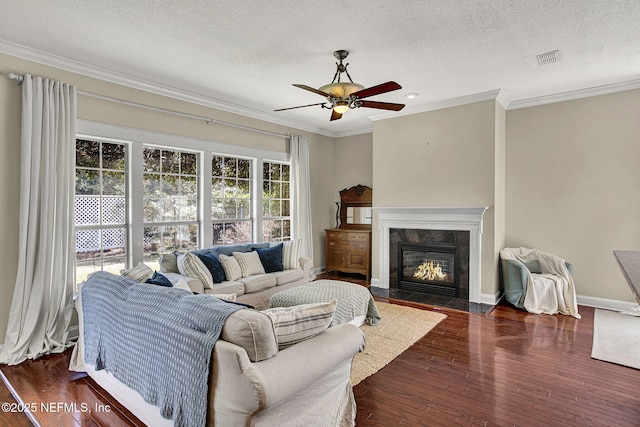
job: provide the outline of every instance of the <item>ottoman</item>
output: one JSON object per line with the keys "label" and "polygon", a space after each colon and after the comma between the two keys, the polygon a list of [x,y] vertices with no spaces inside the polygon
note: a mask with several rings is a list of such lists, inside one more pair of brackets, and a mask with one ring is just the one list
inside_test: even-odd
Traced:
{"label": "ottoman", "polygon": [[352,283],[334,280],[318,280],[307,284],[284,290],[273,295],[270,300],[269,308],[294,306],[304,304],[328,302],[337,300],[336,310],[331,326],[343,323],[351,323],[359,326],[365,322],[371,325],[376,325],[380,320],[380,316],[374,300],[368,289],[362,286]]}

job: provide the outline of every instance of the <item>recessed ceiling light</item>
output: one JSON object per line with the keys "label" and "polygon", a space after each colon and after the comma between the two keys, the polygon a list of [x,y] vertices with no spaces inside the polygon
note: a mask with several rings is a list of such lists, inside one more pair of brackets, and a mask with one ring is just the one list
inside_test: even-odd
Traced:
{"label": "recessed ceiling light", "polygon": [[409,93],[405,94],[405,96],[407,99],[413,99],[415,98],[420,94],[416,93]]}

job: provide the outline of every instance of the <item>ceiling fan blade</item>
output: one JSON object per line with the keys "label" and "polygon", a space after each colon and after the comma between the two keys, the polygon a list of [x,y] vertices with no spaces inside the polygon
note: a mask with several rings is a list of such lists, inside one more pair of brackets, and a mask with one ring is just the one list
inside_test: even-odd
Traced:
{"label": "ceiling fan blade", "polygon": [[404,104],[391,103],[374,101],[368,101],[364,100],[360,102],[360,107],[372,108],[388,110],[399,111],[404,108]]}
{"label": "ceiling fan blade", "polygon": [[380,94],[388,92],[397,90],[402,88],[399,84],[393,81],[389,81],[369,88],[366,88],[351,94],[352,97],[357,97],[361,99]]}
{"label": "ceiling fan blade", "polygon": [[342,114],[338,113],[334,110],[332,110],[332,112],[330,120],[331,121],[337,120],[341,118],[342,116]]}
{"label": "ceiling fan blade", "polygon": [[273,110],[276,112],[279,111],[282,111],[294,109],[308,107],[312,106],[321,105],[325,104],[325,102],[322,102],[318,103],[310,104],[298,106],[285,108]]}
{"label": "ceiling fan blade", "polygon": [[332,95],[314,88],[306,85],[300,84],[293,84],[293,86],[309,91],[313,92],[320,95],[324,97],[328,97]]}

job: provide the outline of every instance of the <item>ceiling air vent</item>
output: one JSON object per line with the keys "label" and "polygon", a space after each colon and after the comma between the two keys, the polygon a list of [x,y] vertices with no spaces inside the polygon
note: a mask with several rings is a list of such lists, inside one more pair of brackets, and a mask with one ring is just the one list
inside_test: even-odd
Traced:
{"label": "ceiling air vent", "polygon": [[556,50],[548,52],[537,55],[537,58],[539,65],[543,65],[555,63],[560,61],[560,59],[559,50]]}

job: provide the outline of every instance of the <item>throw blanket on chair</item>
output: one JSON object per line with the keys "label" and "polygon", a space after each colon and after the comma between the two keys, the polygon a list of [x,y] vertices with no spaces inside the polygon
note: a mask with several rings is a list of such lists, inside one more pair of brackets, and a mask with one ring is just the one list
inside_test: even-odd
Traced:
{"label": "throw blanket on chair", "polygon": [[148,403],[158,406],[163,417],[173,420],[176,426],[206,426],[209,371],[213,348],[229,315],[244,307],[223,302],[216,298],[144,283],[105,272],[98,272],[91,275],[81,289],[82,294],[85,355],[85,362],[95,366],[96,370],[107,369],[115,378],[138,392]]}
{"label": "throw blanket on chair", "polygon": [[529,312],[537,314],[554,314],[559,313],[572,316],[577,318],[581,318],[578,312],[574,281],[566,266],[566,261],[559,257],[536,249],[520,248],[505,248],[499,252],[502,259],[516,260],[522,263],[526,263],[537,260],[543,273],[539,274],[531,273],[527,268],[527,286],[524,303],[524,308]]}

